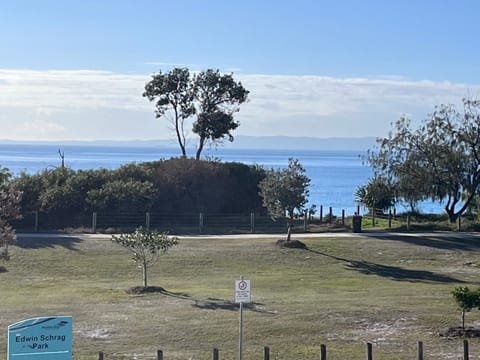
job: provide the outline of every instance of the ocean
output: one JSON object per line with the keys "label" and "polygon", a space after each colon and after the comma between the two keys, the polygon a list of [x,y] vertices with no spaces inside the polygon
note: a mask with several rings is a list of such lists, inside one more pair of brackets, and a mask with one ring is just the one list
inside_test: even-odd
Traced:
{"label": "ocean", "polygon": [[[340,215],[343,208],[348,216],[356,212],[357,206],[354,197],[354,193],[357,187],[365,184],[372,175],[371,169],[363,164],[361,156],[365,155],[365,151],[293,150],[280,150],[230,149],[226,146],[213,149],[205,149],[204,156],[217,159],[226,162],[237,162],[260,165],[266,168],[278,168],[286,166],[290,157],[297,158],[304,167],[311,180],[309,200],[308,206],[317,205],[317,211],[322,204],[325,214],[331,206],[335,215]],[[77,170],[103,168],[113,169],[125,164],[133,162],[137,163],[169,158],[181,155],[179,149],[172,147],[138,146],[109,146],[86,143],[78,145],[54,145],[50,143],[35,144],[5,143],[0,145],[0,165],[9,169],[14,176],[23,171],[32,174],[46,168],[58,167],[61,163],[58,151],[64,152],[65,166]],[[430,202],[423,202],[420,207],[423,212],[430,213],[438,213],[442,211],[442,207],[438,204]],[[398,213],[406,209],[400,203],[397,207]]]}

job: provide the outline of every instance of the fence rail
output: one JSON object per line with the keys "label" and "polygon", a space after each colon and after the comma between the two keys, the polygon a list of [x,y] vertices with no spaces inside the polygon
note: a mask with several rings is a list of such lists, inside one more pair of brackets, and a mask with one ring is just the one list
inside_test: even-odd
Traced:
{"label": "fence rail", "polygon": [[[77,229],[84,232],[100,232],[107,233],[131,231],[140,226],[176,234],[192,234],[269,233],[280,233],[286,231],[286,222],[282,220],[276,220],[266,214],[252,213],[233,214],[225,213],[220,214],[208,213],[173,213],[151,212],[119,212],[113,213],[97,212],[54,215],[38,211],[25,213],[21,220],[12,221],[12,225],[19,231],[30,232]],[[347,214],[343,208],[338,216],[330,206],[325,212],[323,206],[319,206],[319,213],[314,214],[306,212],[294,220],[294,232],[316,232],[335,227],[346,231],[351,230],[355,216],[359,214],[359,210],[354,214]],[[405,214],[398,214],[394,211],[384,213],[373,211],[362,215],[361,226],[367,229],[403,229],[408,231],[416,226],[428,223],[428,218],[424,220]],[[432,216],[445,222],[445,228],[461,230],[464,223],[463,217],[459,217],[457,224],[449,224],[446,216],[437,214]],[[469,222],[469,226],[476,230],[478,226],[475,222],[465,217]]]}
{"label": "fence rail", "polygon": [[[424,349],[423,342],[419,341],[417,344],[417,349],[416,360],[424,360]],[[374,360],[374,352],[372,343],[366,343],[366,360]],[[468,340],[463,340],[463,360],[470,360],[469,348],[469,344]],[[327,360],[327,347],[325,344],[321,344],[319,350],[320,360]],[[266,345],[263,350],[263,360],[270,360],[270,348]],[[218,348],[214,348],[212,351],[212,360],[220,360],[220,352]],[[164,354],[162,350],[157,350],[156,360],[164,360]],[[104,360],[107,356],[102,352],[98,352],[98,360]]]}

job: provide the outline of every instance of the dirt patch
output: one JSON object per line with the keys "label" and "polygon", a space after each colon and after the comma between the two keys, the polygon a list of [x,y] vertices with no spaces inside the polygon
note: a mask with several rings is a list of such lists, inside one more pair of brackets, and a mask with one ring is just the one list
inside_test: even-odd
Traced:
{"label": "dirt patch", "polygon": [[445,332],[441,332],[439,335],[442,337],[456,337],[473,338],[480,337],[480,328],[472,327],[468,327],[464,328],[460,327],[449,327]]}
{"label": "dirt patch", "polygon": [[281,239],[276,241],[276,246],[280,247],[293,248],[301,249],[305,249],[307,248],[305,244],[302,242],[298,240],[289,240]]}

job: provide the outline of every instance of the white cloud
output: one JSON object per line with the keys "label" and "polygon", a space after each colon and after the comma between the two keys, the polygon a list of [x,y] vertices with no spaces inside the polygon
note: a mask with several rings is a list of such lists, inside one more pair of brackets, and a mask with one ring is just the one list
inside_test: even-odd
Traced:
{"label": "white cloud", "polygon": [[[480,95],[480,84],[463,84],[425,80],[415,81],[393,76],[370,78],[338,78],[321,76],[252,75],[234,74],[250,92],[249,102],[242,105],[237,117],[241,124],[236,135],[279,135],[327,137],[338,136],[381,136],[386,134],[392,122],[403,113],[411,114],[418,122],[439,103],[459,103],[462,97],[475,97]],[[141,139],[172,138],[169,121],[154,118],[154,105],[142,96],[144,85],[150,78],[150,74],[134,75],[88,70],[66,71],[55,70],[45,71],[0,69],[0,125],[2,129],[1,138],[8,139]]]}

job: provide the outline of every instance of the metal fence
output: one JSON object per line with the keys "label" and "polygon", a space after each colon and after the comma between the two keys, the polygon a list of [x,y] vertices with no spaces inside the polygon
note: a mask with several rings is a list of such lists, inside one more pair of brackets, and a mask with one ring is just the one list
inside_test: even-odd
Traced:
{"label": "metal fence", "polygon": [[[173,213],[151,212],[86,212],[73,214],[57,215],[36,211],[23,214],[23,218],[12,222],[15,229],[24,232],[68,231],[99,233],[114,233],[131,231],[140,226],[176,234],[225,234],[248,233],[281,233],[286,231],[287,225],[284,219],[275,219],[267,214],[251,213]],[[435,214],[419,216],[412,216],[408,214],[400,214],[390,211],[389,213],[369,212],[361,215],[360,230],[366,231],[375,230],[390,230],[407,231],[420,229],[425,230],[463,230],[478,231],[480,227],[477,220],[468,216],[460,217],[456,223],[452,224],[445,215]],[[341,215],[336,215],[330,207],[327,211],[314,214],[306,212],[294,220],[294,232],[356,231],[360,229],[352,225],[359,217],[341,210]]]}

